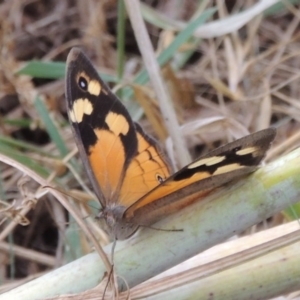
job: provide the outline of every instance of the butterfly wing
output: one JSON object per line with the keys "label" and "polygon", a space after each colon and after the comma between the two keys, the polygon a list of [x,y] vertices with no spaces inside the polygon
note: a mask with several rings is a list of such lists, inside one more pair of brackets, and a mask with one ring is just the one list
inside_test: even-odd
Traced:
{"label": "butterfly wing", "polygon": [[126,207],[130,206],[170,176],[170,168],[166,158],[159,148],[156,142],[144,132],[142,128],[135,122],[138,144],[137,153],[130,163],[126,171],[126,175],[123,180],[120,196],[121,202],[126,204]]}
{"label": "butterfly wing", "polygon": [[168,215],[173,212],[208,194],[211,190],[224,184],[256,170],[257,166],[263,158],[276,134],[276,130],[272,128],[268,128],[230,143],[206,154],[177,172],[160,185],[155,188],[126,210],[124,215],[128,222],[135,222],[140,225],[148,225],[159,219],[164,215]]}
{"label": "butterfly wing", "polygon": [[154,140],[145,134],[139,125],[133,122],[126,109],[100,78],[87,57],[79,49],[73,48],[70,53],[67,62],[66,91],[69,117],[71,121],[80,155],[97,196],[103,207],[113,216],[114,220],[110,224],[110,218],[106,219],[113,235],[121,239],[129,237],[136,229],[138,225],[148,225],[165,215],[173,212],[204,196],[213,189],[223,184],[255,170],[268,148],[275,135],[275,129],[267,129],[236,141],[219,148],[198,159],[171,176],[168,164]]}
{"label": "butterfly wing", "polygon": [[103,207],[116,204],[127,207],[133,203],[143,195],[159,184],[158,178],[165,178],[169,176],[169,168],[167,163],[161,155],[155,141],[146,135],[140,127],[133,122],[127,110],[101,79],[88,58],[77,48],[73,48],[70,52],[67,60],[66,93],[68,113],[71,121],[80,155],[97,196]]}

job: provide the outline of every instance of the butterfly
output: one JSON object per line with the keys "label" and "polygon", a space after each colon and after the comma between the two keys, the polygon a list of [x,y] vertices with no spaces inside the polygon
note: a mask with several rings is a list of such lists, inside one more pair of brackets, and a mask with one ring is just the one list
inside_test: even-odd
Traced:
{"label": "butterfly", "polygon": [[204,197],[214,189],[242,176],[256,170],[274,138],[276,133],[275,128],[269,128],[252,134],[216,149],[199,158],[173,174],[170,165],[154,139],[145,133],[141,126],[133,121],[125,107],[117,97],[110,90],[100,77],[90,61],[80,49],[74,47],[68,54],[66,72],[66,90],[67,110],[81,158],[96,195],[102,206],[99,216],[105,219],[109,233],[116,240],[126,239],[135,233],[140,226],[149,226],[165,216],[177,211]]}

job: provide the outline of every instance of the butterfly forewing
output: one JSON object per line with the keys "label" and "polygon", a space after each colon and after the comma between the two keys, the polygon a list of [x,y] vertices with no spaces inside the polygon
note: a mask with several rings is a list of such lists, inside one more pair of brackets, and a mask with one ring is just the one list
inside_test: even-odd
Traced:
{"label": "butterfly forewing", "polygon": [[139,126],[132,121],[127,110],[101,79],[88,58],[78,48],[72,48],[67,61],[66,94],[68,106],[68,114],[74,129],[78,148],[87,172],[97,196],[104,207],[111,206],[116,204],[128,207],[143,195],[158,185],[157,174],[164,179],[169,176],[168,164],[162,157],[155,141],[146,135]]}

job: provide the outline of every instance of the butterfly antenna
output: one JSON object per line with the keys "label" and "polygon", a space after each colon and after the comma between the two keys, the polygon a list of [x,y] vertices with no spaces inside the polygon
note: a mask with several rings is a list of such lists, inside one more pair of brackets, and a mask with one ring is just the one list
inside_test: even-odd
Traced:
{"label": "butterfly antenna", "polygon": [[114,238],[111,251],[111,263],[113,267],[114,265],[114,253],[116,245],[117,240],[114,236]]}

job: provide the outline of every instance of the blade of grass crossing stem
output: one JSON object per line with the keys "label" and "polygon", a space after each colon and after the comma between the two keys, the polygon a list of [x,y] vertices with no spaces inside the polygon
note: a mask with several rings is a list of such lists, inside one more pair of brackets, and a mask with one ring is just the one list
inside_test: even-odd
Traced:
{"label": "blade of grass crossing stem", "polygon": [[[28,75],[36,78],[57,79],[64,78],[65,76],[65,70],[66,66],[65,62],[51,62],[33,61],[29,61],[25,66],[18,71],[17,72],[18,75]],[[99,73],[102,79],[107,82],[118,82],[116,76],[108,75],[110,74]]]}
{"label": "blade of grass crossing stem", "polygon": [[18,127],[27,128],[32,124],[32,120],[25,118],[11,119],[7,118],[3,118],[2,122],[5,124]]}
{"label": "blade of grass crossing stem", "polygon": [[[65,157],[69,152],[56,126],[53,122],[47,109],[43,102],[39,96],[37,96],[34,103],[37,111],[38,111],[41,118],[52,141],[54,142],[62,157]],[[75,170],[79,171],[80,167],[77,162],[74,158],[70,158],[70,163]]]}
{"label": "blade of grass crossing stem", "polygon": [[54,142],[62,157],[66,156],[69,152],[61,136],[52,120],[48,111],[46,107],[43,102],[39,96],[37,96],[34,103],[35,107],[39,114],[41,118],[52,141]]}
{"label": "blade of grass crossing stem", "polygon": [[29,157],[28,154],[19,152],[13,148],[4,144],[0,144],[0,153],[1,153],[22,164],[33,170],[41,176],[45,178],[47,178],[50,174],[50,172],[45,168],[40,164],[42,163],[37,162]]}
{"label": "blade of grass crossing stem", "polygon": [[22,68],[17,72],[17,74],[22,75],[28,75],[33,77],[53,79],[64,78],[65,74],[65,63],[63,62],[48,62],[34,61],[30,61]]}
{"label": "blade of grass crossing stem", "polygon": [[7,145],[11,147],[13,146],[14,147],[19,148],[24,150],[28,150],[50,157],[54,158],[55,156],[48,153],[40,148],[29,143],[5,136],[0,135],[0,144],[3,145]]}

